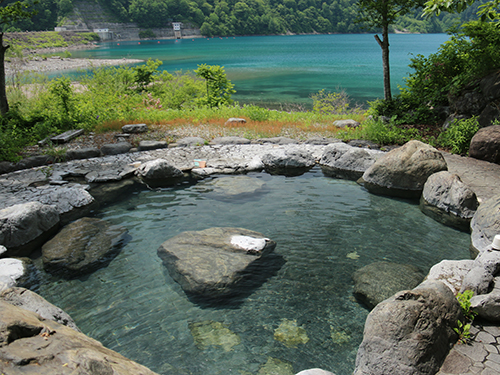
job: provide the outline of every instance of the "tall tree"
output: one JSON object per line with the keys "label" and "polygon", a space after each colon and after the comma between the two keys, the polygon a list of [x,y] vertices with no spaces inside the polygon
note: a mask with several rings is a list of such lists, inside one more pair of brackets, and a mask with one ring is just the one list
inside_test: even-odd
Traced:
{"label": "tall tree", "polygon": [[[428,0],[425,4],[424,15],[429,15],[434,14],[439,15],[441,11],[444,11],[452,13],[462,13],[469,6],[473,4],[476,0]],[[479,7],[478,14],[483,22],[488,20],[497,22],[500,21],[500,14],[498,10],[500,4],[500,0],[492,0],[487,2]]]}
{"label": "tall tree", "polygon": [[389,50],[389,26],[393,24],[398,17],[406,14],[418,7],[423,6],[424,0],[410,1],[412,0],[358,0],[357,2],[360,12],[356,21],[365,23],[369,28],[382,28],[382,40],[376,33],[375,38],[382,50],[383,75],[384,87],[384,96],[385,100],[392,100],[390,77]]}
{"label": "tall tree", "polygon": [[[33,10],[29,10],[30,5],[19,1],[5,5],[2,4],[6,1],[4,0],[0,0],[0,27],[9,26],[17,21],[30,18],[37,13]],[[5,54],[10,45],[4,45],[3,39],[4,33],[1,29],[0,32],[0,114],[4,115],[9,111],[9,107],[6,92],[5,62]],[[38,3],[36,0],[33,4]]]}

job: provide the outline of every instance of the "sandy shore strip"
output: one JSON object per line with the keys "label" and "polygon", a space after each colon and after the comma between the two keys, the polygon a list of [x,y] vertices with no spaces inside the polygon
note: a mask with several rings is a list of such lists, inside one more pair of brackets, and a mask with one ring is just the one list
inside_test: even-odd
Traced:
{"label": "sandy shore strip", "polygon": [[5,72],[8,76],[24,72],[47,73],[65,71],[74,71],[99,67],[102,66],[116,66],[132,64],[144,62],[144,60],[134,59],[79,59],[71,58],[52,57],[45,59],[34,59],[30,60],[22,59],[14,59],[10,62],[5,62]]}

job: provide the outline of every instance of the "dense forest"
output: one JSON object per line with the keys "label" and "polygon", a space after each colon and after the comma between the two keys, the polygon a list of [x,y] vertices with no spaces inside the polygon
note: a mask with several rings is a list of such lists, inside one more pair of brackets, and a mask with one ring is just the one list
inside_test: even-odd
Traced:
{"label": "dense forest", "polygon": [[[355,0],[87,0],[97,1],[114,16],[112,22],[135,22],[143,29],[167,27],[171,21],[188,22],[200,28],[203,35],[209,36],[218,35],[251,35],[297,33],[354,33],[371,31],[355,21],[359,11]],[[476,18],[477,6],[485,1],[478,1],[476,5],[471,7],[465,12],[458,15],[442,13],[439,17],[422,18],[419,9],[410,15],[403,16],[394,24],[394,29],[404,31],[425,33],[444,32],[456,23],[461,23]],[[38,14],[31,19],[21,21],[4,31],[32,31],[51,30],[69,14],[73,11],[74,4],[83,0],[44,0],[33,6],[38,10]],[[8,0],[4,4],[14,1]]]}

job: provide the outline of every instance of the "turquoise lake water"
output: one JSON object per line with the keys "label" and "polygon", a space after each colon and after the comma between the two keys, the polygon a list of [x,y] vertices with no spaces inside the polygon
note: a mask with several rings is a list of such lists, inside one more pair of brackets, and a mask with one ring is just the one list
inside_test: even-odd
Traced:
{"label": "turquoise lake water", "polygon": [[[163,61],[162,69],[172,72],[180,70],[195,70],[198,64],[220,65],[225,67],[228,77],[235,85],[237,92],[233,97],[237,102],[263,104],[277,106],[282,103],[295,103],[309,106],[313,103],[309,97],[320,90],[337,91],[344,89],[355,102],[364,102],[383,97],[383,88],[381,51],[372,34],[333,35],[269,36],[211,38],[117,42],[101,43],[97,49],[73,52],[73,57],[84,57],[110,59],[120,58],[157,59]],[[391,77],[393,90],[397,93],[397,86],[404,84],[403,77],[408,75],[411,56],[419,54],[426,56],[437,51],[438,46],[448,39],[447,34],[392,34],[390,38]]]}
{"label": "turquoise lake water", "polygon": [[[82,278],[67,281],[41,272],[41,283],[36,291],[71,315],[82,331],[105,345],[163,375],[292,375],[305,369],[319,367],[339,375],[351,375],[368,310],[354,299],[352,274],[361,267],[380,261],[411,264],[426,274],[432,265],[444,259],[467,259],[470,235],[441,225],[420,212],[417,204],[371,194],[354,182],[325,177],[318,167],[303,175],[295,177],[271,176],[265,173],[250,173],[247,177],[264,183],[263,190],[242,199],[218,195],[211,184],[214,179],[234,178],[230,176],[214,176],[195,184],[186,183],[170,188],[155,190],[140,188],[123,200],[94,214],[98,217],[127,228],[132,239],[108,266]],[[182,232],[219,226],[241,227],[259,232],[277,242],[274,254],[282,260],[278,268],[272,267],[268,280],[229,305],[206,306],[192,301],[169,275],[156,252],[161,243]],[[288,346],[274,336],[281,327],[302,328],[308,338]],[[198,325],[206,328],[204,345],[193,328]],[[268,363],[280,366],[279,372],[270,370]],[[220,341],[209,341],[218,337]]]}

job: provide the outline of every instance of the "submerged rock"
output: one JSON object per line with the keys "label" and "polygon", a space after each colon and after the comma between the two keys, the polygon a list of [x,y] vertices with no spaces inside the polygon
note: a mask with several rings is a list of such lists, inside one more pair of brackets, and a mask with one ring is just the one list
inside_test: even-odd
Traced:
{"label": "submerged rock", "polygon": [[233,347],[240,344],[241,340],[239,336],[227,328],[227,326],[222,323],[213,321],[204,321],[202,322],[190,323],[189,328],[193,337],[195,344],[199,349],[204,350],[210,346],[220,346],[225,352],[231,351]]}
{"label": "submerged rock", "polygon": [[263,180],[249,177],[247,176],[236,176],[232,177],[224,177],[213,180],[203,185],[207,187],[214,188],[210,195],[212,198],[222,200],[230,200],[232,201],[251,197],[263,192],[266,184]]}
{"label": "submerged rock", "polygon": [[413,140],[401,147],[393,150],[380,157],[363,175],[360,183],[372,193],[409,198],[419,198],[423,189],[424,185],[428,178],[433,174],[447,169],[447,164],[440,152],[434,148],[426,144],[419,141]]}
{"label": "submerged rock", "polygon": [[125,236],[127,231],[124,227],[114,226],[104,220],[85,217],[70,224],[65,227],[52,239],[45,244],[42,248],[42,258],[45,271],[55,274],[60,274],[66,277],[74,277],[91,272],[98,268],[105,266],[116,256],[125,240]]}
{"label": "submerged rock", "polygon": [[371,309],[384,300],[390,297],[399,291],[404,290],[411,289],[417,286],[424,278],[424,276],[419,269],[411,265],[386,262],[377,262],[366,266],[358,270],[353,274],[354,286],[354,295]]}
{"label": "submerged rock", "polygon": [[300,344],[306,344],[309,340],[306,331],[303,327],[297,325],[297,321],[293,320],[283,319],[279,327],[275,330],[274,335],[275,340],[282,342],[286,347],[291,348],[296,348]]}
{"label": "submerged rock", "polygon": [[3,374],[50,374],[67,375],[80,374],[119,375],[155,375],[155,373],[140,365],[105,347],[99,342],[73,329],[42,317],[35,313],[0,300],[0,353],[0,369]]}
{"label": "submerged rock", "polygon": [[[260,233],[240,228],[220,228],[216,227],[200,231],[192,231],[184,232],[164,242],[158,249],[158,255],[163,261],[173,279],[179,283],[185,292],[210,299],[238,294],[248,289],[248,282],[256,282],[263,277],[273,268],[266,264],[266,255],[273,251],[276,245],[274,241],[266,238]],[[256,250],[252,243],[247,248],[232,241],[234,237],[244,236],[254,240],[261,239],[261,248]]]}
{"label": "submerged rock", "polygon": [[268,357],[267,361],[264,365],[259,368],[257,375],[294,375],[292,363],[271,357]]}

